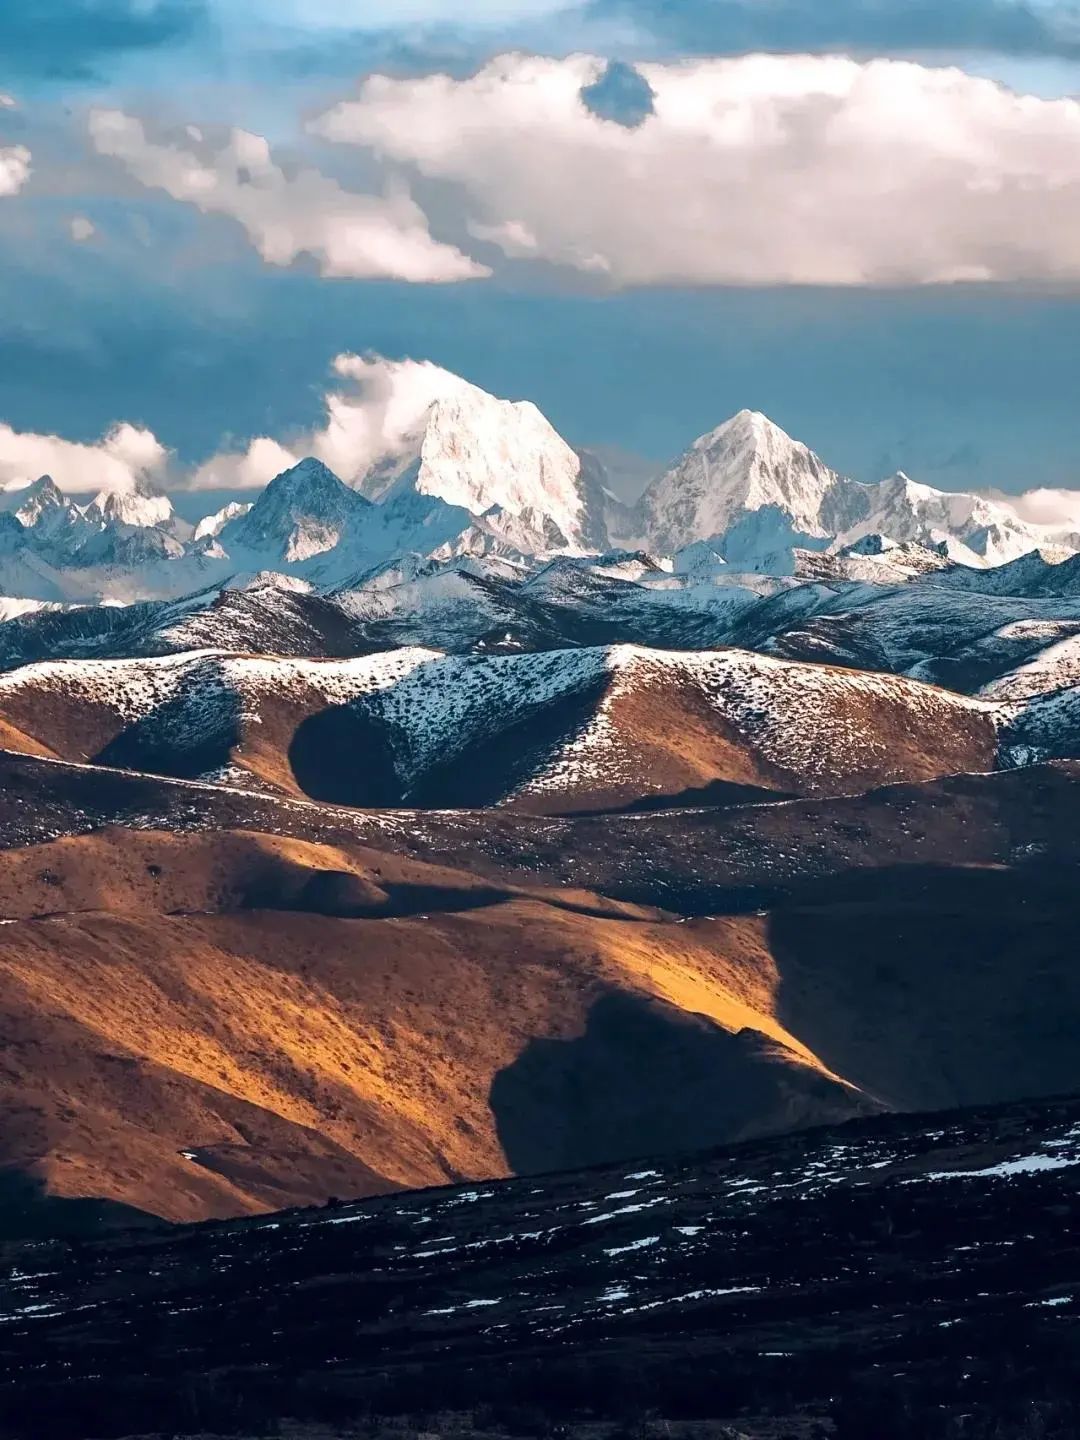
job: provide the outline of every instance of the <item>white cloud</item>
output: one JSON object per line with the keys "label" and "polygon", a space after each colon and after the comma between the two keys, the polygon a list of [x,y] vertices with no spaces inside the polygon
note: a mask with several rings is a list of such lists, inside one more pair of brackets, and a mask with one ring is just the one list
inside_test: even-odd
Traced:
{"label": "white cloud", "polygon": [[73,216],[69,222],[69,232],[73,240],[77,243],[83,243],[93,238],[97,232],[93,222],[84,216]]}
{"label": "white cloud", "polygon": [[201,210],[230,216],[239,222],[264,260],[275,266],[288,266],[304,253],[314,257],[322,274],[329,277],[384,278],[420,283],[443,283],[482,277],[490,272],[454,247],[432,238],[425,214],[404,190],[397,188],[380,197],[346,192],[336,181],[310,168],[288,175],[274,162],[264,137],[234,129],[222,147],[202,158],[195,150],[150,140],[140,120],[116,110],[95,110],[90,115],[90,133],[97,151],[120,160],[135,178]]}
{"label": "white cloud", "polygon": [[243,452],[219,454],[198,467],[187,483],[193,489],[258,488],[305,456],[315,455],[347,482],[356,481],[378,462],[400,451],[417,431],[435,401],[471,391],[470,383],[430,362],[392,361],[379,357],[343,353],[334,358],[332,370],[347,388],[329,391],[324,397],[326,417],[323,425],[289,438],[286,445],[264,436],[253,440]]}
{"label": "white cloud", "polygon": [[472,387],[462,378],[430,362],[390,361],[378,356],[360,356],[348,353],[335,356],[332,369],[339,378],[352,383],[350,389],[325,395],[327,423],[307,438],[308,452],[314,454],[348,482],[358,479],[383,457],[396,453],[418,430],[431,407],[437,400],[468,393]]}
{"label": "white cloud", "polygon": [[251,441],[246,450],[239,453],[223,453],[203,462],[187,480],[187,489],[254,489],[262,487],[278,474],[290,468],[303,457],[303,453],[288,449],[275,440],[267,437],[260,437]]}
{"label": "white cloud", "polygon": [[968,280],[1080,279],[1080,102],[1018,95],[961,71],[886,60],[859,62],[840,56],[766,55],[637,66],[654,92],[654,113],[633,129],[598,117],[584,103],[580,90],[600,76],[604,62],[585,56],[556,59],[514,54],[495,59],[471,78],[370,76],[355,99],[341,103],[312,123],[316,134],[373,149],[384,158],[459,187],[473,232],[512,256],[535,255],[557,265],[609,273],[615,284],[913,284]]}
{"label": "white cloud", "polygon": [[11,95],[4,92],[0,92],[0,110],[5,109],[18,109],[18,104],[15,98]]}
{"label": "white cloud", "polygon": [[16,145],[8,147],[0,147],[0,197],[9,197],[18,193],[31,175],[31,152],[25,146]]}
{"label": "white cloud", "polygon": [[164,475],[169,454],[151,431],[125,423],[116,425],[96,444],[82,444],[55,436],[16,431],[0,422],[0,486],[16,486],[29,483],[44,474],[50,474],[61,489],[74,492],[106,490],[130,491],[141,480],[160,480]]}
{"label": "white cloud", "polygon": [[1080,490],[1073,490],[1050,488],[1038,488],[1017,496],[997,495],[993,497],[1012,507],[1021,519],[1027,523],[1044,526],[1054,530],[1071,531],[1080,531]]}

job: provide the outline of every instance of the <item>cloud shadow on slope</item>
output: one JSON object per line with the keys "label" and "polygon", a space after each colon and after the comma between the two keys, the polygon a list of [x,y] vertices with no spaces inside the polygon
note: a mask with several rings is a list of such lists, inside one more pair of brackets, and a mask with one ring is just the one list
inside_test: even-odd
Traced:
{"label": "cloud shadow on slope", "polygon": [[509,1166],[515,1173],[534,1173],[704,1147],[799,1126],[842,1120],[874,1108],[864,1097],[795,1060],[791,1053],[761,1033],[747,1028],[733,1035],[702,1015],[687,1013],[658,998],[609,992],[592,1005],[583,1035],[569,1039],[533,1039],[514,1062],[495,1075],[489,1096],[497,1130]]}

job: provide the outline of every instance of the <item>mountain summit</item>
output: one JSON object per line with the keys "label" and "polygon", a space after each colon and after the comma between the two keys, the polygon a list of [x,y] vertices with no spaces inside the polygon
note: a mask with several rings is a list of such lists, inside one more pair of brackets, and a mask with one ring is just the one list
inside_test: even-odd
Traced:
{"label": "mountain summit", "polygon": [[533,403],[502,400],[448,372],[439,372],[446,391],[426,407],[404,434],[392,438],[355,483],[361,492],[375,502],[394,498],[409,490],[479,517],[495,512],[535,532],[548,549],[588,550],[604,547],[603,502],[597,486],[584,471],[582,460]]}
{"label": "mountain summit", "polygon": [[671,553],[702,541],[713,542],[719,556],[736,569],[784,573],[790,570],[792,549],[836,549],[875,533],[895,541],[945,546],[952,557],[974,565],[1002,563],[1038,547],[1050,538],[1044,527],[1026,524],[1009,505],[974,494],[941,492],[899,473],[876,484],[860,483],[829,468],[809,447],[793,439],[760,412],[744,410],[697,440],[646,489],[634,518],[638,538],[656,553]]}
{"label": "mountain summit", "polygon": [[174,510],[168,496],[145,482],[139,482],[130,489],[102,491],[94,499],[84,512],[88,520],[107,526],[114,524],[145,528],[168,528],[174,520]]}
{"label": "mountain summit", "polygon": [[221,528],[218,539],[228,552],[253,552],[262,558],[289,565],[300,563],[356,539],[366,517],[372,512],[371,502],[345,484],[321,461],[309,457],[271,480],[249,511],[235,516]]}
{"label": "mountain summit", "polygon": [[767,510],[776,514],[781,526],[799,537],[830,537],[855,519],[844,502],[850,482],[828,467],[806,446],[792,439],[762,413],[744,409],[715,429],[697,439],[677,461],[648,487],[640,503],[640,516],[650,547],[667,554],[700,540],[724,535],[753,512]]}

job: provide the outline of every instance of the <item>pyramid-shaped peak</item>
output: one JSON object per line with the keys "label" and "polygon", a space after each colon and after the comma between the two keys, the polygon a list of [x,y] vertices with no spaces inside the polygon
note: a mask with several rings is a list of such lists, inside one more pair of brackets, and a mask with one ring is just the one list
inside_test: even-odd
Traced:
{"label": "pyramid-shaped peak", "polygon": [[321,490],[350,489],[327,465],[315,457],[308,456],[286,471],[281,472],[270,481],[266,488],[268,492],[272,488],[278,491],[291,490]]}
{"label": "pyramid-shaped peak", "polygon": [[0,497],[0,508],[13,513],[31,512],[36,515],[59,506],[68,507],[71,503],[49,475],[44,475],[26,485],[4,491]]}
{"label": "pyramid-shaped peak", "polygon": [[695,443],[697,448],[706,448],[722,442],[733,447],[746,447],[756,449],[765,446],[776,446],[793,447],[799,445],[785,431],[762,412],[743,408],[713,430],[700,437]]}
{"label": "pyramid-shaped peak", "polygon": [[236,550],[257,552],[263,563],[257,568],[272,569],[307,560],[335,547],[358,526],[362,526],[372,507],[368,500],[344,482],[320,460],[310,456],[271,480],[250,508],[226,521],[217,535],[222,547],[231,554]]}
{"label": "pyramid-shaped peak", "polygon": [[[800,537],[826,537],[841,525],[845,481],[803,444],[795,440],[761,412],[745,408],[694,442],[674,464],[648,487],[640,503],[643,535],[653,548],[671,554],[696,541],[726,537],[739,526],[743,549],[751,542],[770,558]],[[728,550],[721,547],[723,559],[732,560]]]}
{"label": "pyramid-shaped peak", "polygon": [[29,485],[20,493],[23,500],[32,499],[47,500],[53,503],[65,503],[65,497],[50,474],[43,474]]}

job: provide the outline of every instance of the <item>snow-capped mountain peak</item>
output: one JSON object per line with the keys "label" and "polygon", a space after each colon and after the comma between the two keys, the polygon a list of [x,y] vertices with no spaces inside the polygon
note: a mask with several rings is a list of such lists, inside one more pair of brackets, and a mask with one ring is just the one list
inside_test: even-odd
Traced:
{"label": "snow-capped mountain peak", "polygon": [[82,509],[67,495],[62,492],[49,475],[43,475],[28,485],[4,493],[0,498],[0,508],[6,517],[20,525],[21,542],[30,546],[51,564],[63,564],[69,561],[83,543],[100,529],[103,522],[97,512],[90,520],[85,517]]}
{"label": "snow-capped mountain peak", "polygon": [[638,535],[654,551],[672,553],[700,541],[711,542],[725,562],[737,569],[789,574],[795,551],[837,550],[875,534],[900,545],[942,546],[950,558],[971,566],[1002,563],[1053,539],[1071,544],[1077,537],[1053,535],[1024,521],[1008,503],[976,494],[938,491],[899,472],[874,485],[855,481],[831,469],[807,446],[793,439],[760,412],[743,410],[700,438],[645,491],[636,514]]}
{"label": "snow-capped mountain peak", "polygon": [[838,496],[847,482],[800,442],[794,440],[760,412],[744,409],[695,441],[682,456],[647,489],[640,504],[640,516],[646,540],[653,549],[671,553],[696,541],[726,535],[738,522],[759,511],[769,511],[775,517],[769,528],[802,539],[834,534],[833,521]]}
{"label": "snow-capped mountain peak", "polygon": [[20,489],[8,492],[4,496],[5,504],[3,508],[13,514],[27,528],[33,527],[48,513],[55,510],[74,508],[49,475],[43,475],[30,484]]}
{"label": "snow-capped mountain peak", "polygon": [[84,511],[88,519],[100,518],[103,524],[118,524],[149,528],[167,527],[174,520],[174,509],[167,495],[141,483],[128,490],[101,491]]}
{"label": "snow-capped mountain peak", "polygon": [[252,509],[252,503],[233,502],[228,503],[218,511],[205,516],[196,524],[192,538],[194,542],[216,537],[228,522],[246,514]]}
{"label": "snow-capped mountain peak", "polygon": [[310,456],[271,480],[248,511],[233,517],[222,526],[218,537],[227,551],[250,551],[288,564],[301,563],[338,546],[372,511],[371,502],[342,482],[324,463]]}
{"label": "snow-capped mountain peak", "polygon": [[357,489],[373,500],[392,499],[409,489],[476,516],[498,513],[533,529],[545,548],[586,549],[604,544],[602,507],[582,471],[582,460],[532,402],[501,400],[457,377],[447,374],[444,392],[429,403],[357,480]]}

